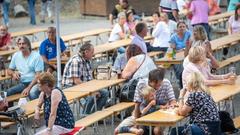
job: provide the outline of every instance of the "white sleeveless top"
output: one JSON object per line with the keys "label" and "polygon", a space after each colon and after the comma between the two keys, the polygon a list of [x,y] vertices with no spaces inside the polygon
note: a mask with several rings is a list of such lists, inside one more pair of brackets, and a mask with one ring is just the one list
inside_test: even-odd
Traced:
{"label": "white sleeveless top", "polygon": [[[132,79],[143,78],[147,78],[150,71],[151,71],[157,68],[155,64],[151,58],[147,55],[146,56],[145,60],[144,60],[144,59],[145,55],[146,54],[142,54],[132,57],[137,61],[138,65],[139,65],[143,62],[143,64],[140,67],[134,74],[132,78]],[[143,61],[143,59],[144,61],[144,62]]]}

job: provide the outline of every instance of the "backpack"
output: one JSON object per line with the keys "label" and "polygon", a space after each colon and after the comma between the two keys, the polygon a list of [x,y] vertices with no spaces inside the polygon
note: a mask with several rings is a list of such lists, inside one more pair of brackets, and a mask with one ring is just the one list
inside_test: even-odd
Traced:
{"label": "backpack", "polygon": [[221,122],[221,131],[224,132],[234,133],[238,132],[238,129],[236,129],[233,121],[232,118],[231,118],[229,113],[225,111],[219,111],[219,115]]}
{"label": "backpack", "polygon": [[123,86],[120,92],[120,96],[119,99],[120,97],[120,102],[132,102],[134,98],[135,90],[138,83],[139,79],[133,79],[131,80],[123,85]]}

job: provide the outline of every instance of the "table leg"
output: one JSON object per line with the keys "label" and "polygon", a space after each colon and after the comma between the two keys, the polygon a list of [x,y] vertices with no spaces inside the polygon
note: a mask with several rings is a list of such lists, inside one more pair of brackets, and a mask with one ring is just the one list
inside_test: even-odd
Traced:
{"label": "table leg", "polygon": [[149,126],[149,135],[152,135],[152,126]]}
{"label": "table leg", "polygon": [[94,101],[95,111],[97,111],[97,102],[96,95],[94,95]]}

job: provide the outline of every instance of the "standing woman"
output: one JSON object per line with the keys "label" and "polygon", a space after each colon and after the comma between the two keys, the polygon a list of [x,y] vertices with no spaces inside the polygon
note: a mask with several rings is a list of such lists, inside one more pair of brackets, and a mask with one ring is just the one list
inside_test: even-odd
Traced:
{"label": "standing woman", "polygon": [[208,3],[204,0],[192,0],[189,11],[188,10],[188,14],[191,14],[192,15],[191,24],[194,28],[197,25],[202,25],[204,28],[207,34],[208,39],[210,40],[210,28],[208,22],[208,16],[209,10]]}
{"label": "standing woman", "polygon": [[46,122],[46,126],[47,128],[37,133],[36,135],[58,135],[67,133],[71,132],[74,127],[74,119],[73,114],[69,106],[66,98],[62,91],[57,88],[55,88],[55,82],[54,76],[50,73],[47,72],[40,74],[38,81],[39,88],[41,92],[39,99],[38,104],[35,110],[35,119],[38,120],[40,119],[40,110],[43,104],[44,104],[44,117]]}
{"label": "standing woman", "polygon": [[[221,134],[220,127],[220,120],[217,107],[216,104],[211,96],[209,91],[206,87],[203,77],[198,73],[196,72],[192,72],[187,78],[187,88],[182,90],[181,90],[179,98],[179,106],[177,110],[177,114],[180,115],[185,116],[189,115],[190,117],[190,122],[191,124],[190,129],[193,135],[219,135]],[[183,127],[179,127],[178,130],[179,135],[183,135]],[[187,99],[185,103],[183,100],[183,98],[185,95],[187,91],[189,94]],[[176,130],[171,131],[171,135],[176,135]]]}
{"label": "standing woman", "polygon": [[228,28],[228,34],[230,35],[236,33],[240,33],[240,5],[238,5],[235,10],[235,14],[229,18],[228,23],[229,23]]}

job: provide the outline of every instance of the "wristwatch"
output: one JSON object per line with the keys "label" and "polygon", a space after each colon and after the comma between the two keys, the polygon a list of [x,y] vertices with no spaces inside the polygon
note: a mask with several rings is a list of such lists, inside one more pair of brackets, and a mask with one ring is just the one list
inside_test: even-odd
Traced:
{"label": "wristwatch", "polygon": [[47,130],[47,131],[51,132],[52,130],[53,129],[48,127]]}

